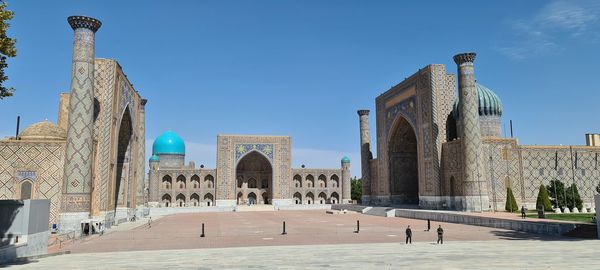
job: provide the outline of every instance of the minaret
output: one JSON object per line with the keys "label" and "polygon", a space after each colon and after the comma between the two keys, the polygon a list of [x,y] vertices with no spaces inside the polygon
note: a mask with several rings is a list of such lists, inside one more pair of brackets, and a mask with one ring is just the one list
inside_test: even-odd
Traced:
{"label": "minaret", "polygon": [[463,154],[462,159],[462,191],[464,198],[462,205],[464,210],[469,211],[480,211],[489,209],[489,201],[486,182],[484,180],[481,151],[481,139],[478,109],[478,102],[477,91],[475,83],[473,63],[476,57],[476,53],[463,53],[454,56],[454,60],[458,67],[458,86],[460,103],[459,108],[461,144]]}
{"label": "minaret", "polygon": [[148,199],[149,205],[156,206],[160,200],[159,197],[159,188],[160,184],[159,173],[159,157],[153,154],[149,160],[148,185],[148,192],[149,190]]}
{"label": "minaret", "polygon": [[350,164],[351,166],[350,160],[348,157],[344,156],[341,161],[342,174],[341,179],[342,177],[342,199],[341,203],[351,203],[352,199],[351,198],[351,179]]}
{"label": "minaret", "polygon": [[69,104],[69,111],[67,131],[66,151],[61,212],[61,229],[77,229],[81,219],[89,218],[92,181],[93,144],[92,139],[93,134],[94,80],[95,40],[95,33],[101,26],[101,22],[93,18],[81,16],[71,16],[67,19],[74,32],[74,38],[72,60],[72,71]]}
{"label": "minaret", "polygon": [[358,110],[357,112],[359,116],[360,128],[361,161],[362,183],[362,204],[367,206],[370,202],[371,192],[371,184],[370,161],[372,159],[371,146],[371,139],[369,125],[369,110]]}

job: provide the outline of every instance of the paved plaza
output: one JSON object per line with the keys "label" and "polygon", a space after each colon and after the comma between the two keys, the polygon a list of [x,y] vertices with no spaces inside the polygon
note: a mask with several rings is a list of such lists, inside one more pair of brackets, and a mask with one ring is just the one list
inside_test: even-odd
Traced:
{"label": "paved plaza", "polygon": [[437,245],[430,242],[421,242],[410,245],[393,243],[330,245],[278,246],[227,248],[181,250],[116,252],[73,254],[49,257],[21,265],[15,265],[13,269],[55,269],[58,265],[62,269],[324,269],[501,269],[600,269],[597,259],[600,242],[595,240],[575,241],[551,241],[537,240],[527,241],[505,240],[491,241],[449,241],[443,245]]}
{"label": "paved plaza", "polygon": [[[73,253],[126,251],[215,248],[257,246],[290,245],[309,245],[367,243],[394,243],[404,241],[405,228],[410,224],[413,230],[413,241],[429,243],[436,241],[435,230],[440,223],[444,229],[446,241],[480,241],[504,239],[552,239],[547,236],[527,234],[492,228],[449,223],[431,222],[432,230],[426,233],[426,221],[401,218],[389,218],[352,213],[346,214],[326,214],[324,210],[308,211],[233,212],[196,213],[172,215],[155,220],[150,228],[146,224],[130,230],[121,230],[110,232],[102,236],[98,236],[66,246],[63,250],[68,250]],[[205,238],[200,238],[202,222],[205,224]],[[286,222],[287,235],[282,235],[282,221]],[[355,234],[357,220],[360,220],[360,232]]]}
{"label": "paved plaza", "polygon": [[[326,268],[401,269],[512,269],[600,269],[596,262],[600,241],[553,237],[491,228],[449,223],[432,222],[432,231],[426,232],[426,221],[401,218],[389,218],[352,213],[329,215],[323,210],[307,211],[221,212],[180,214],[154,218],[151,228],[145,222],[127,223],[112,229],[103,236],[95,236],[66,246],[60,251],[70,251],[71,254],[52,256],[10,266],[16,269],[47,269],[58,266],[62,269],[162,269],[168,268],[215,269],[311,269]],[[440,223],[445,231],[445,243],[437,246],[435,230]],[[404,230],[408,224],[413,228],[413,245],[404,244]],[[282,221],[286,221],[287,234],[282,236]],[[202,222],[204,223],[206,237],[200,238]],[[356,220],[360,220],[360,232],[355,234]]]}

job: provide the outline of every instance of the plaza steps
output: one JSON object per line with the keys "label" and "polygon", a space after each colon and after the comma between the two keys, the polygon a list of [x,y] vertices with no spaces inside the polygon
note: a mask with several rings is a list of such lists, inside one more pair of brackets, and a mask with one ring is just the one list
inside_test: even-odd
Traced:
{"label": "plaza steps", "polygon": [[563,234],[563,236],[574,237],[579,238],[598,239],[598,233],[596,225],[592,224],[583,224],[578,226],[574,229],[568,232]]}
{"label": "plaza steps", "polygon": [[238,212],[255,212],[262,211],[260,212],[269,211],[275,211],[275,209],[273,205],[249,205],[251,206],[245,205],[239,205],[235,207],[235,211]]}
{"label": "plaza steps", "polygon": [[375,207],[359,205],[351,204],[337,204],[332,206],[332,210],[340,210],[340,211],[344,210],[353,211],[361,213],[375,216],[388,217],[395,217],[395,208],[391,207]]}
{"label": "plaza steps", "polygon": [[413,219],[427,220],[470,225],[496,228],[555,236],[565,236],[589,239],[597,239],[596,225],[590,224],[584,224],[577,222],[555,222],[547,220],[543,221],[537,221],[491,217],[472,215],[467,212],[448,211],[413,209],[389,207],[384,207],[338,204],[340,205],[333,205],[331,209],[354,211],[365,214],[386,217],[399,217]]}

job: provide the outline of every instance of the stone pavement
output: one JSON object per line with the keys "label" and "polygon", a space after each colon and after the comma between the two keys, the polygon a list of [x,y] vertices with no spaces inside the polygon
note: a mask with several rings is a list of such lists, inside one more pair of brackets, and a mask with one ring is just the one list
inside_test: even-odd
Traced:
{"label": "stone pavement", "polygon": [[[113,231],[102,236],[69,245],[58,251],[67,250],[76,253],[124,251],[191,249],[208,248],[287,245],[311,245],[334,244],[403,242],[406,227],[411,224],[414,242],[435,242],[437,225],[441,224],[445,231],[445,238],[449,241],[474,241],[508,239],[540,239],[549,240],[554,238],[545,236],[492,228],[450,223],[431,222],[432,230],[425,233],[426,221],[401,218],[388,218],[368,215],[346,214],[331,215],[322,210],[312,211],[227,212],[177,214],[163,217],[153,221],[151,228],[145,225],[124,231]],[[287,235],[282,235],[282,221],[286,221]],[[200,237],[202,223],[205,223],[205,238]],[[356,220],[360,220],[360,233],[353,233],[356,229]]]}
{"label": "stone pavement", "polygon": [[173,250],[71,254],[49,257],[19,265],[12,265],[11,269],[96,269],[326,269],[473,269],[600,269],[598,261],[598,251],[600,247],[600,240],[565,240],[561,241],[531,240],[527,241],[515,240],[495,240],[493,241],[448,241],[443,245],[437,245],[431,242],[421,242],[410,245],[395,243],[327,245],[281,246]]}

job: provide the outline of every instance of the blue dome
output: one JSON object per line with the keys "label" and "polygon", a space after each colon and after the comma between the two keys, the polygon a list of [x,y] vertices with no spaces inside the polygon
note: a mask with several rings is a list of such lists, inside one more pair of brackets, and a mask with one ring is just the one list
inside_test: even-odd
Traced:
{"label": "blue dome", "polygon": [[156,138],[153,144],[152,151],[153,155],[168,154],[174,154],[185,155],[185,144],[182,138],[173,131],[168,131]]}
{"label": "blue dome", "polygon": [[157,162],[159,161],[159,157],[158,156],[154,154],[154,156],[153,154],[149,160],[151,162]]}
{"label": "blue dome", "polygon": [[342,163],[350,163],[350,159],[346,156],[344,156],[341,160]]}
{"label": "blue dome", "polygon": [[[480,116],[502,116],[502,105],[500,99],[493,91],[486,87],[476,82],[476,86],[478,95],[478,106]],[[454,102],[453,107],[452,113],[455,119],[458,119],[459,113],[459,100],[457,97]]]}

